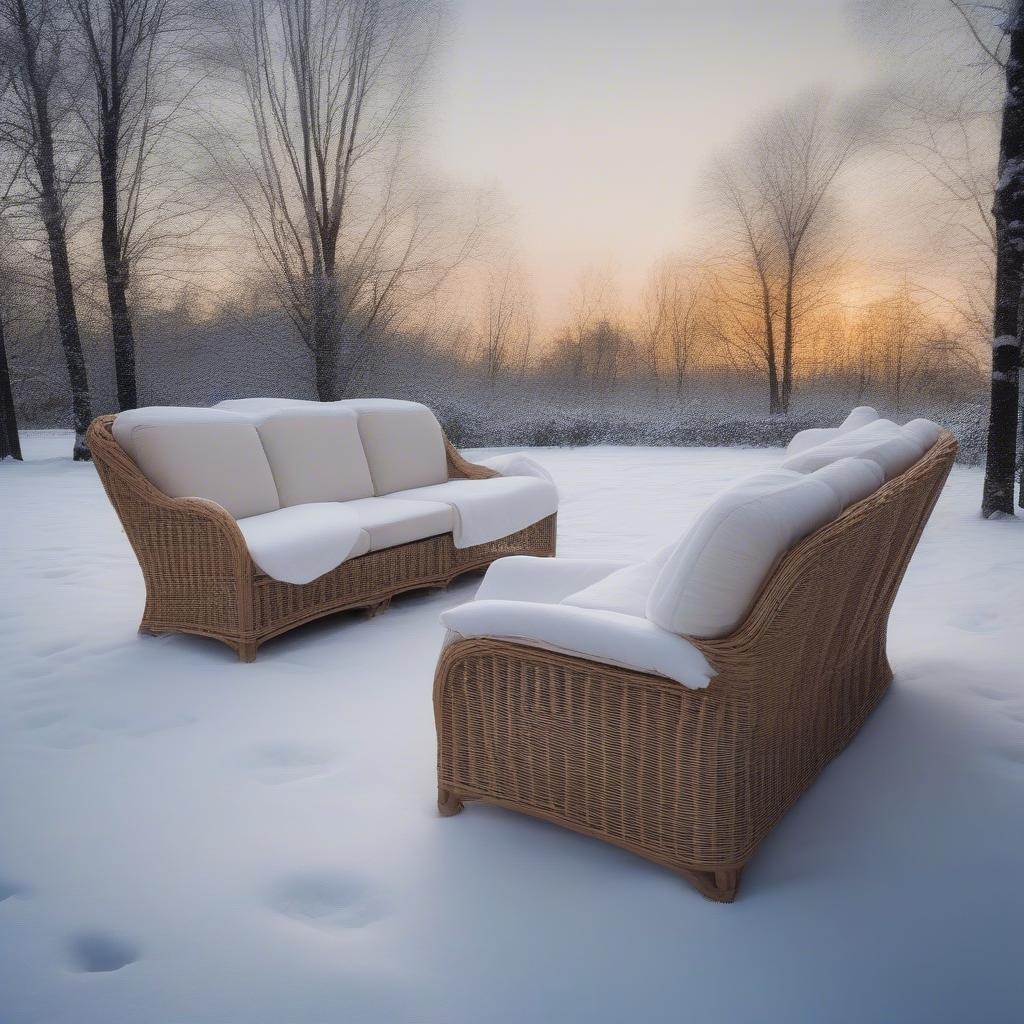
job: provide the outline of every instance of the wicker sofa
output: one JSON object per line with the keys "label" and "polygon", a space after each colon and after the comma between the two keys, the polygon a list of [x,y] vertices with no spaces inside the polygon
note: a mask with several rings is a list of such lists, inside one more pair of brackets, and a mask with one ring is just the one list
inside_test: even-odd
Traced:
{"label": "wicker sofa", "polygon": [[146,601],[139,631],[151,634],[182,632],[211,637],[233,647],[242,661],[252,661],[261,643],[308,621],[343,610],[362,608],[374,614],[385,609],[394,595],[415,588],[447,586],[454,578],[508,554],[554,555],[558,492],[537,466],[505,456],[486,466],[468,462],[453,448],[429,409],[416,403],[371,400],[325,403],[254,399],[223,403],[215,409],[143,409],[95,419],[87,435],[99,475],[139,561],[145,581]]}
{"label": "wicker sofa", "polygon": [[[444,614],[449,633],[437,666],[434,687],[439,812],[456,815],[467,801],[481,800],[535,816],[622,847],[678,872],[712,901],[732,902],[745,864],[791,805],[854,736],[893,679],[886,653],[887,619],[905,570],[954,460],[956,444],[951,434],[918,420],[919,440],[892,434],[910,430],[876,422],[858,448],[855,416],[850,430],[796,439],[782,470],[722,494],[675,547],[637,564],[506,559],[489,568],[476,600]],[[722,588],[701,580],[695,546],[730,568],[727,591],[744,567],[713,546],[731,515],[741,530],[724,541],[739,547],[760,526],[751,493],[768,495],[767,521],[782,516],[774,495],[805,492],[824,502],[759,570],[765,578],[748,581],[729,609],[722,602]],[[666,578],[682,598],[672,607],[665,597]],[[838,495],[830,506],[824,486]],[[598,628],[584,627],[589,614]]]}

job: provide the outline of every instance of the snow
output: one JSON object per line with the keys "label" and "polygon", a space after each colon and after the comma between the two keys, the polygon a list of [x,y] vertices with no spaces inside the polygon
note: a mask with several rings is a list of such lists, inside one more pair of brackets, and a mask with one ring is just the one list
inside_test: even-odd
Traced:
{"label": "snow", "polygon": [[[448,1024],[537,1021],[998,1022],[1017,1019],[1023,999],[1024,681],[1020,655],[1024,602],[1024,522],[979,519],[980,472],[957,466],[902,587],[890,624],[894,687],[854,742],[780,824],[751,862],[734,906],[712,905],[670,873],[615,848],[500,809],[472,806],[453,820],[436,817],[430,679],[442,636],[438,615],[473,595],[475,577],[442,594],[410,594],[377,619],[339,616],[269,643],[250,666],[213,641],[135,634],[143,597],[142,578],[91,466],[70,462],[70,434],[29,432],[24,439],[27,464],[0,463],[0,1021],[86,1024],[301,1024],[401,1022]],[[587,448],[531,451],[561,488],[560,554],[638,560],[674,538],[723,484],[780,462],[780,450]]]}

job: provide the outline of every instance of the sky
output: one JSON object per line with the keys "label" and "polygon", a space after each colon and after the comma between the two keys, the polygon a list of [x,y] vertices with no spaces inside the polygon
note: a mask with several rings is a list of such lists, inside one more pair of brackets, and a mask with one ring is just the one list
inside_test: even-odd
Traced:
{"label": "sky", "polygon": [[562,316],[576,280],[589,269],[612,274],[625,294],[635,294],[657,258],[698,244],[706,225],[702,183],[715,152],[739,139],[746,120],[814,87],[850,92],[871,83],[878,70],[851,28],[847,0],[790,0],[777,4],[747,0],[452,0],[450,24],[439,52],[428,157],[442,174],[468,187],[494,189],[511,212],[513,237],[530,279],[542,324]]}

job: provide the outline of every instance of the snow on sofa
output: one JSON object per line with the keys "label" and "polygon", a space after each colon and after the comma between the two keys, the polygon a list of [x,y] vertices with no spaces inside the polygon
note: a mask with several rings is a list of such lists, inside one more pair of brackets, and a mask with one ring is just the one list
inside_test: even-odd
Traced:
{"label": "snow on sofa", "polygon": [[311,619],[350,608],[385,609],[393,595],[412,588],[446,586],[453,578],[508,554],[554,555],[558,492],[543,470],[523,457],[505,457],[493,467],[468,463],[451,445],[430,410],[418,403],[383,400],[357,400],[328,403],[253,399],[225,402],[214,408],[143,408],[95,420],[88,438],[101,479],[139,560],[146,582],[146,604],[140,629],[147,633],[190,632],[222,640],[249,662],[262,642]]}
{"label": "snow on sofa", "polygon": [[443,815],[459,813],[465,800],[487,800],[614,843],[679,872],[711,900],[734,900],[742,869],[759,843],[820,771],[852,738],[891,682],[885,642],[889,610],[914,548],[952,465],[957,445],[951,434],[922,419],[901,427],[864,408],[839,429],[795,438],[779,468],[751,476],[720,493],[675,544],[641,563],[512,557],[491,565],[474,599],[441,615],[449,633],[435,673],[434,703],[438,742],[438,808]]}

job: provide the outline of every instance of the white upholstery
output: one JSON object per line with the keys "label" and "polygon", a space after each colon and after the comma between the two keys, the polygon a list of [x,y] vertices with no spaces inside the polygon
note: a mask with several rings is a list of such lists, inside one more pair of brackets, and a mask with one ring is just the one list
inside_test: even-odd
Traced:
{"label": "white upholstery", "polygon": [[621,561],[523,556],[509,556],[499,559],[490,565],[476,593],[476,600],[517,600],[554,604],[621,569],[629,567],[630,563]]}
{"label": "white upholstery", "polygon": [[422,404],[383,399],[352,399],[337,404],[352,409],[357,414],[359,431],[374,486],[374,493],[378,495],[441,483],[448,479],[447,457],[441,427],[431,411]]}
{"label": "white upholstery", "polygon": [[667,549],[653,559],[623,567],[588,586],[562,599],[561,603],[565,605],[611,611],[645,618],[647,602],[655,581],[658,577],[671,550]]}
{"label": "white upholstery", "polygon": [[942,428],[932,421],[922,418],[916,418],[903,426],[903,431],[922,446],[922,453],[930,450],[937,440],[942,432]]}
{"label": "white upholstery", "polygon": [[647,603],[647,617],[664,629],[687,636],[709,638],[727,635],[741,623],[776,562],[792,545],[841,513],[841,503],[833,488],[811,476],[778,470],[756,475],[720,494],[674,547],[652,588]]}
{"label": "white upholstery", "polygon": [[334,569],[348,558],[366,553],[370,546],[370,537],[359,526],[358,518],[343,504],[331,502],[299,505],[240,519],[238,524],[254,563],[271,578],[293,584],[306,584]]}
{"label": "white upholstery", "polygon": [[243,414],[261,414],[278,410],[300,408],[318,407],[336,403],[322,403],[310,400],[264,397],[254,397],[244,399],[224,400],[218,403],[213,407]]}
{"label": "white upholstery", "polygon": [[355,411],[332,404],[312,405],[279,408],[260,413],[251,413],[273,473],[282,506],[291,506],[310,502],[343,501],[373,496],[373,485],[359,435]]}
{"label": "white upholstery", "polygon": [[782,464],[782,468],[803,473],[810,473],[830,463],[846,457],[866,458],[876,462],[882,467],[887,479],[891,479],[912,465],[923,453],[924,447],[916,438],[888,420],[878,420],[854,431],[839,435],[815,447],[788,458]]}
{"label": "white upholstery", "polygon": [[216,502],[237,519],[273,511],[281,506],[271,469],[255,426],[237,413],[216,409],[163,407],[149,407],[122,412],[113,422],[113,436],[155,486],[171,497],[200,497]]}
{"label": "white upholstery", "polygon": [[880,487],[885,481],[885,474],[882,468],[877,462],[863,458],[843,458],[822,467],[811,474],[812,478],[820,480],[829,485],[837,495],[843,509],[868,496]]}
{"label": "white upholstery", "polygon": [[437,502],[410,502],[393,500],[386,497],[370,497],[346,502],[343,507],[356,517],[360,527],[368,533],[370,540],[370,549],[374,551],[451,532],[453,523],[453,513],[448,505]]}
{"label": "white upholstery", "polygon": [[485,466],[494,470],[502,476],[508,477],[517,476],[533,476],[554,484],[553,478],[550,473],[534,460],[520,453],[505,453],[498,455],[479,460],[473,460],[479,465]]}
{"label": "white upholstery", "polygon": [[850,432],[879,419],[879,413],[872,407],[863,406],[854,408],[838,428],[814,428],[798,432],[792,439],[786,449],[787,454],[793,455],[816,446],[841,434]]}
{"label": "white upholstery", "polygon": [[455,547],[464,548],[493,541],[517,532],[543,519],[557,511],[559,494],[552,483],[532,477],[499,477],[480,480],[456,479],[439,484],[394,492],[387,495],[390,500],[444,502],[450,505],[455,514],[453,533]]}
{"label": "white upholstery", "polygon": [[456,635],[464,638],[494,637],[665,677],[692,688],[705,688],[714,673],[701,652],[682,637],[661,629],[645,618],[592,609],[513,600],[474,600],[445,612],[441,616],[442,623]]}

